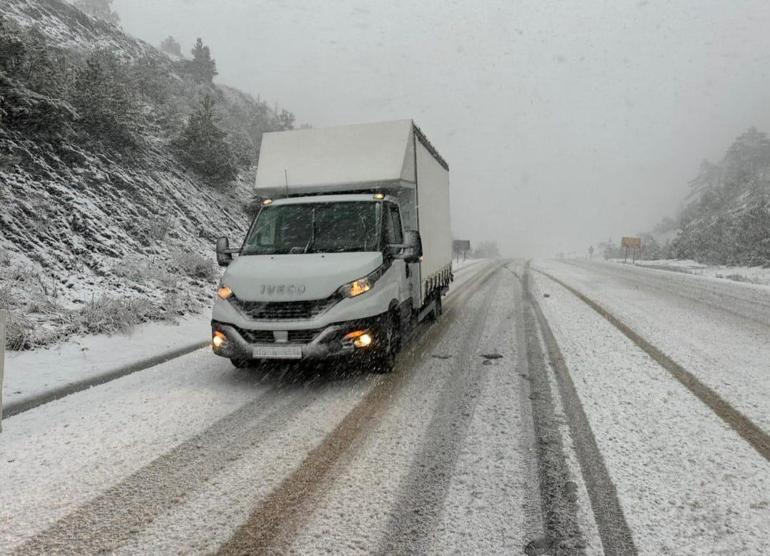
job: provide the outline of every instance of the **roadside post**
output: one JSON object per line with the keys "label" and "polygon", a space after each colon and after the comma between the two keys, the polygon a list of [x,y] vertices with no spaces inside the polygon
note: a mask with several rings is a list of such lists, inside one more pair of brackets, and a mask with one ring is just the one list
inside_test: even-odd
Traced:
{"label": "roadside post", "polygon": [[3,392],[4,370],[5,347],[6,337],[6,329],[7,313],[4,311],[0,311],[0,432],[2,432],[3,402]]}

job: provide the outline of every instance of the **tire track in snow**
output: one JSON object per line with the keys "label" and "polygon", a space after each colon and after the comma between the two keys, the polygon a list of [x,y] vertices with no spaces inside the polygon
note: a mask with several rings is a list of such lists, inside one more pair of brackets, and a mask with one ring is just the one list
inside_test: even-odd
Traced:
{"label": "tire track in snow", "polygon": [[490,307],[500,284],[500,275],[484,294],[484,299],[480,307],[476,308],[476,313],[454,360],[449,375],[441,387],[442,391],[434,414],[424,433],[421,448],[415,457],[401,487],[395,507],[391,509],[391,519],[378,551],[379,554],[428,553],[430,546],[430,534],[434,529],[442,511],[459,452],[459,446],[465,437],[487,375],[475,373],[471,358],[477,354]]}
{"label": "tire track in snow", "polygon": [[731,428],[751,445],[765,460],[770,461],[770,435],[725,400],[715,391],[702,382],[694,375],[685,369],[611,313],[602,306],[574,288],[544,271],[535,270],[567,290],[580,299],[614,326],[674,377],[681,384],[708,407]]}
{"label": "tire track in snow", "polygon": [[567,488],[570,476],[562,439],[556,419],[555,406],[547,374],[546,361],[542,349],[528,287],[528,275],[525,267],[521,275],[514,273],[518,281],[516,289],[516,326],[519,357],[517,363],[518,371],[530,381],[529,401],[533,423],[537,461],[537,473],[539,481],[540,501],[543,520],[544,537],[532,540],[527,547],[527,554],[539,554],[545,551],[553,551],[557,554],[570,553],[584,554],[584,542],[578,521],[577,503]]}
{"label": "tire track in snow", "polygon": [[289,393],[269,390],[239,409],[150,463],[13,550],[14,554],[43,554],[100,553],[113,551],[158,516],[168,511],[248,450],[253,449],[267,435],[282,428],[303,406],[312,403],[316,396],[307,396],[304,389],[299,387]]}
{"label": "tire track in snow", "polygon": [[399,358],[397,369],[377,384],[351,412],[345,417],[320,445],[313,449],[302,463],[254,510],[249,518],[219,550],[219,554],[273,554],[287,552],[294,533],[311,513],[314,507],[313,501],[323,493],[326,484],[334,478],[330,476],[335,467],[367,431],[378,415],[386,410],[392,398],[397,396],[420,362],[422,354],[430,350],[454,322],[456,308],[463,304],[500,269],[500,264],[494,264],[466,282],[462,286],[444,306],[444,314],[437,324],[429,328],[417,338]]}
{"label": "tire track in snow", "polygon": [[[523,318],[527,328],[526,338],[528,361],[534,396],[532,405],[538,444],[538,456],[541,460],[541,486],[546,534],[554,538],[545,539],[542,549],[554,544],[557,554],[582,553],[585,543],[578,525],[576,497],[567,487],[568,469],[558,428],[554,420],[554,408],[545,361],[537,333],[539,329],[555,374],[565,413],[569,419],[569,426],[583,477],[588,491],[594,516],[605,554],[634,555],[637,551],[614,486],[555,338],[529,286],[529,267],[527,263],[522,280],[522,286],[526,300]],[[542,553],[532,550],[532,554]]]}

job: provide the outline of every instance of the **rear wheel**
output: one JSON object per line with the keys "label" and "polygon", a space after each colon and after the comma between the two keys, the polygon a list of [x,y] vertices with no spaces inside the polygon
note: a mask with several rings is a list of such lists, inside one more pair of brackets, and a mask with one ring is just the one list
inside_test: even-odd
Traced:
{"label": "rear wheel", "polygon": [[434,310],[435,316],[437,320],[443,313],[443,307],[442,296],[441,292],[438,292],[436,298],[436,304]]}
{"label": "rear wheel", "polygon": [[440,291],[437,291],[434,295],[434,299],[433,301],[434,305],[432,310],[430,313],[428,318],[433,322],[437,321],[441,314],[443,313],[442,298]]}

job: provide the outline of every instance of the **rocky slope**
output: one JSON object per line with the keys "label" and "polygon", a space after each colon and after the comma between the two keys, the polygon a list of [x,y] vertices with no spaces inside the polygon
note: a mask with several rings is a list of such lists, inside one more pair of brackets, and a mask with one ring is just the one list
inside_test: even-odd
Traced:
{"label": "rocky slope", "polygon": [[[241,238],[248,223],[244,205],[248,197],[261,132],[285,126],[276,112],[248,95],[229,87],[195,83],[179,72],[180,65],[150,45],[129,36],[116,27],[93,19],[60,0],[4,0],[0,7],[6,51],[15,52],[17,41],[26,54],[15,66],[0,64],[0,308],[11,311],[8,345],[11,349],[29,349],[78,334],[121,331],[146,320],[168,319],[207,308],[219,274],[214,264],[213,243],[218,234]],[[51,67],[74,66],[94,52],[107,52],[127,69],[152,67],[149,85],[160,84],[162,95],[137,94],[128,122],[132,139],[131,148],[118,148],[91,133],[66,93],[46,91],[48,80],[35,89],[35,73],[25,72],[22,62],[33,55],[65,61]],[[173,149],[174,135],[202,93],[216,97],[219,120],[246,160],[239,165],[239,177],[227,187],[215,187],[183,167]]]}

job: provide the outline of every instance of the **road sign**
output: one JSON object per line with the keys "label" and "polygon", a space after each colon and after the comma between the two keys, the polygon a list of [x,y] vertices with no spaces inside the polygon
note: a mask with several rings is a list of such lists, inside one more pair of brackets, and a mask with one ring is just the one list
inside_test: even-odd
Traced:
{"label": "road sign", "polygon": [[632,259],[634,263],[640,254],[642,245],[641,238],[637,237],[623,237],[621,241],[621,245],[624,250],[624,262],[626,261],[630,252]]}
{"label": "road sign", "polygon": [[453,240],[453,253],[455,257],[459,259],[461,255],[464,260],[471,248],[470,240]]}
{"label": "road sign", "polygon": [[470,240],[453,240],[453,249],[455,252],[470,251]]}
{"label": "road sign", "polygon": [[637,237],[623,237],[621,242],[621,246],[625,248],[632,249],[641,249],[641,238]]}

